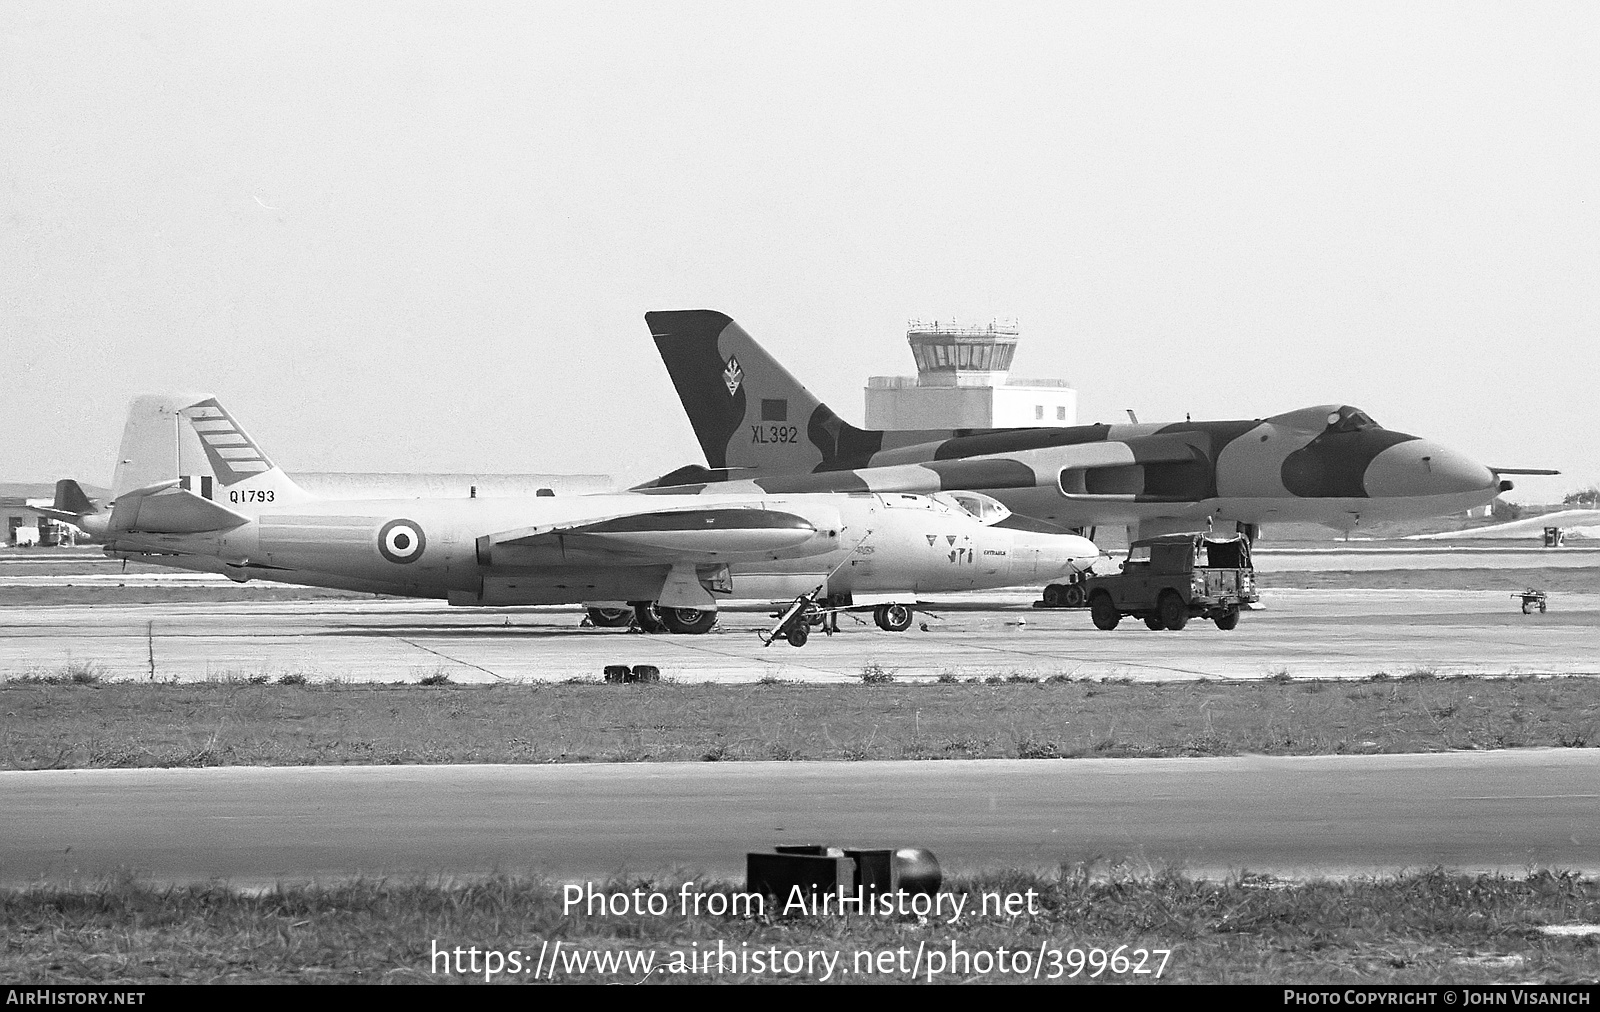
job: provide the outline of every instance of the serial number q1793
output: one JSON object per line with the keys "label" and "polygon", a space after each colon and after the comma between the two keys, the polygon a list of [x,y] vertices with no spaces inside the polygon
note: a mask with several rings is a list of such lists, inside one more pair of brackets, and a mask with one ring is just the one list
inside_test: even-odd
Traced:
{"label": "serial number q1793", "polygon": [[275,491],[270,489],[247,489],[243,490],[229,490],[229,502],[238,503],[269,503],[275,501]]}
{"label": "serial number q1793", "polygon": [[797,426],[769,425],[751,425],[751,443],[756,444],[790,444],[799,442]]}

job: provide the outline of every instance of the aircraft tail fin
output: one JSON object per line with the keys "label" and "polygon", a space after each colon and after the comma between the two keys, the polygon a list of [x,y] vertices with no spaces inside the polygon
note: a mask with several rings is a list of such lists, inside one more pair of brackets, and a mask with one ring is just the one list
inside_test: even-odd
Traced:
{"label": "aircraft tail fin", "polygon": [[648,312],[645,319],[712,470],[730,471],[727,478],[861,467],[882,445],[882,433],[859,429],[845,422],[798,381],[729,316],[710,310]]}
{"label": "aircraft tail fin", "polygon": [[80,517],[103,513],[103,508],[95,501],[90,499],[76,481],[71,479],[61,479],[56,483],[54,500],[52,504],[52,512]]}
{"label": "aircraft tail fin", "polygon": [[98,502],[89,498],[75,480],[61,479],[56,484],[55,495],[51,507],[35,506],[35,511],[52,519],[70,524],[91,535],[98,535],[103,528],[106,511]]}
{"label": "aircraft tail fin", "polygon": [[208,502],[226,503],[232,512],[252,516],[260,507],[312,498],[279,469],[214,396],[203,394],[164,394],[136,397],[130,408],[113,483],[113,500],[152,494],[151,488],[173,486]]}

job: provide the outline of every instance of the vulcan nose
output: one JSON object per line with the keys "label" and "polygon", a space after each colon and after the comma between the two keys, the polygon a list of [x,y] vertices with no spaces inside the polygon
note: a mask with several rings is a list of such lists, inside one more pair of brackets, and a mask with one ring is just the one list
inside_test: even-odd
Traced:
{"label": "vulcan nose", "polygon": [[1366,494],[1371,497],[1421,497],[1498,490],[1498,478],[1489,468],[1456,451],[1426,440],[1416,439],[1396,444],[1380,452],[1367,467],[1363,481]]}

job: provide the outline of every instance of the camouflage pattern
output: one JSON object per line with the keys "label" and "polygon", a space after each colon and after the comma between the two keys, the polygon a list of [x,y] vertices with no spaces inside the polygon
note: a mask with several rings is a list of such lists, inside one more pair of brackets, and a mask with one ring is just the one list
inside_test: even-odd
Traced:
{"label": "camouflage pattern", "polygon": [[642,487],[657,494],[740,489],[775,492],[854,491],[925,493],[957,489],[987,492],[1018,513],[1076,528],[1125,523],[1142,535],[1227,520],[1248,528],[1267,522],[1313,521],[1345,530],[1371,521],[1448,515],[1485,504],[1510,487],[1495,471],[1435,442],[1384,428],[1361,410],[1347,405],[1318,405],[1260,419],[1146,424],[1099,424],[1044,428],[883,431],[853,427],[810,393],[728,316],[713,310],[650,312],[645,318],[707,459],[708,468],[683,468]]}

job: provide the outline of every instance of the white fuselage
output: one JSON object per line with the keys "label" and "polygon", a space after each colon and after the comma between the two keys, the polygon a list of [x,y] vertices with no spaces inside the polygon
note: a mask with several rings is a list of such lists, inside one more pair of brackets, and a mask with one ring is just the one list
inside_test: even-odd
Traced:
{"label": "white fuselage", "polygon": [[[687,564],[721,598],[769,599],[788,597],[823,586],[828,595],[901,596],[1048,582],[1088,565],[1099,553],[1087,539],[986,526],[960,508],[919,495],[856,493],[668,496],[621,494],[564,497],[419,499],[340,501],[307,498],[289,503],[256,506],[249,523],[227,531],[196,534],[113,533],[107,551],[165,565],[227,574],[237,580],[258,579],[416,597],[446,598],[453,604],[484,606],[658,600],[674,563]],[[767,509],[803,517],[815,531],[797,544],[767,548],[695,541],[695,532],[677,532],[671,559],[662,556],[661,541],[635,555],[610,545],[604,551],[547,538],[532,549],[486,551],[489,540],[507,531],[545,530],[642,513],[719,507]],[[398,562],[393,542],[383,552],[379,533],[398,520],[421,534],[420,545],[407,543]]]}

